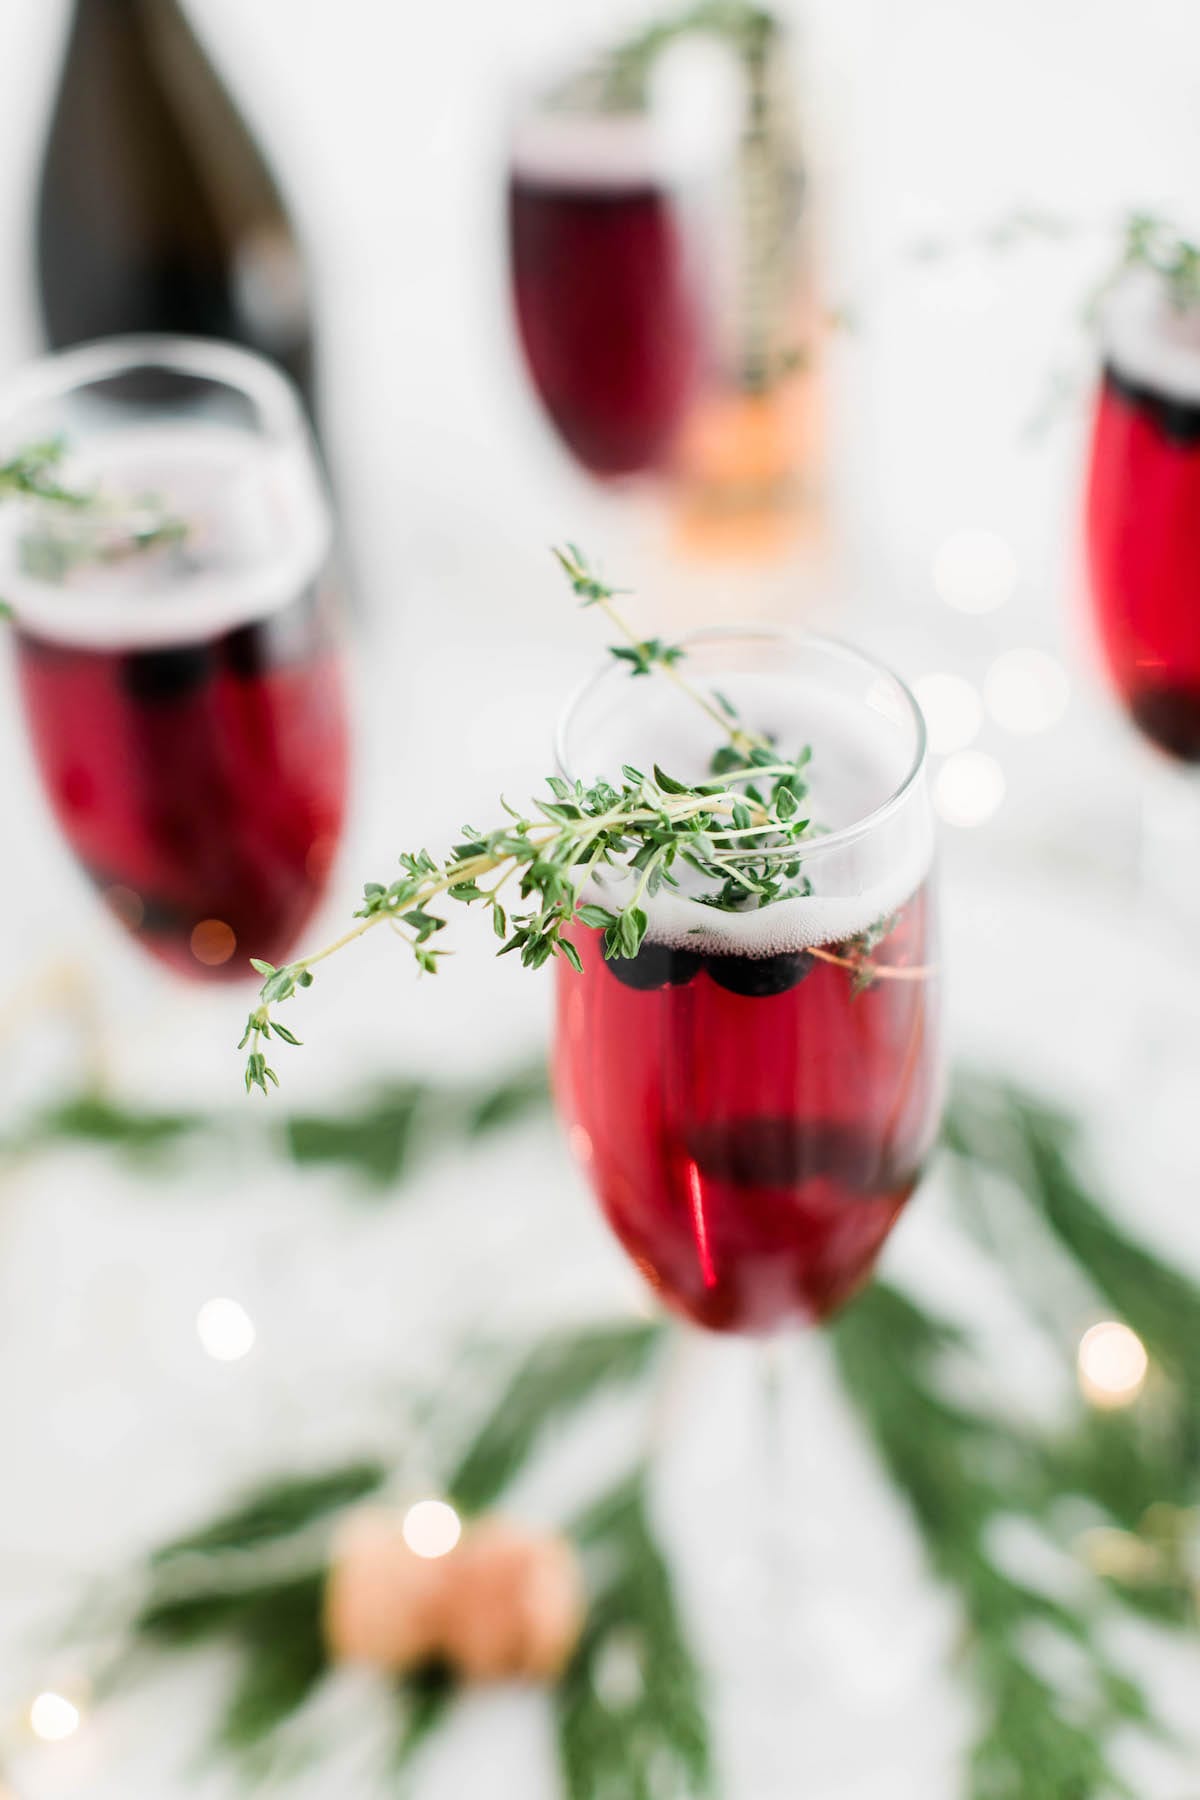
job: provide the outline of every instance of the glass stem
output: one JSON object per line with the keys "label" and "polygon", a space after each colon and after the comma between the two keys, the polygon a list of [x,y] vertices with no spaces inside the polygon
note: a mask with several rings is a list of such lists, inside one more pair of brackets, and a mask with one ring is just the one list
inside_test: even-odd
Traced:
{"label": "glass stem", "polygon": [[1194,771],[1161,762],[1150,773],[1142,789],[1138,877],[1138,904],[1141,928],[1161,934],[1165,929],[1183,941],[1191,941],[1200,904],[1200,784]]}
{"label": "glass stem", "polygon": [[756,1346],[760,1478],[757,1562],[760,1620],[757,1686],[761,1716],[746,1742],[753,1749],[742,1772],[752,1779],[738,1781],[736,1792],[755,1796],[755,1800],[795,1800],[796,1748],[791,1729],[799,1689],[794,1661],[798,1600],[795,1514],[791,1462],[792,1436],[790,1432],[794,1342],[775,1336]]}
{"label": "glass stem", "polygon": [[1165,1068],[1178,1053],[1178,1020],[1173,1016],[1171,996],[1146,978],[1147,967],[1158,967],[1162,957],[1182,963],[1192,958],[1196,919],[1200,914],[1200,787],[1195,774],[1156,757],[1145,773],[1139,797],[1136,870],[1130,909],[1131,951],[1124,974],[1128,1026],[1122,1053],[1122,1081],[1128,1093],[1148,1094],[1157,1091]]}

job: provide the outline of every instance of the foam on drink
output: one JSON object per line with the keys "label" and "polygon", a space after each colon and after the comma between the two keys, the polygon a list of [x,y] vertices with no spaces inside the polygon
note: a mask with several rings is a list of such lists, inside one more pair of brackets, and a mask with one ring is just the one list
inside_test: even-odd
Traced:
{"label": "foam on drink", "polygon": [[704,52],[682,56],[679,45],[660,67],[651,104],[643,109],[613,111],[547,107],[529,112],[517,122],[512,139],[512,170],[517,179],[543,186],[592,193],[690,182],[716,173],[735,151],[740,102],[740,77],[722,53],[713,58]]}
{"label": "foam on drink", "polygon": [[556,188],[588,191],[649,187],[671,176],[662,135],[645,114],[602,114],[581,116],[567,113],[537,115],[521,123],[513,137],[512,170],[518,179]]}
{"label": "foam on drink", "polygon": [[[97,510],[73,510],[34,500],[0,507],[0,557],[5,593],[22,625],[43,638],[93,648],[154,647],[198,641],[273,613],[295,599],[324,565],[330,546],[329,509],[303,445],[278,443],[222,423],[197,421],[135,426],[84,438],[66,456],[58,476],[64,487],[97,495]],[[156,518],[180,519],[188,530],[179,545],[113,555],[83,554],[56,580],[43,579],[25,567],[21,541],[38,533],[82,551]]]}
{"label": "foam on drink", "polygon": [[1108,297],[1101,312],[1101,332],[1106,355],[1117,372],[1128,381],[1190,404],[1200,404],[1200,310],[1173,305],[1167,280],[1149,268],[1134,268],[1124,275]]}
{"label": "foam on drink", "polygon": [[[864,699],[836,696],[809,677],[746,673],[722,675],[719,686],[748,726],[778,744],[782,761],[794,757],[807,744],[813,747],[804,812],[824,831],[796,848],[813,893],[736,913],[705,906],[694,897],[712,885],[690,869],[675,867],[680,886],[643,900],[651,942],[708,953],[763,957],[847,941],[894,912],[915,893],[929,872],[933,848],[932,822],[924,802],[900,797],[916,763],[912,732],[916,707],[898,684],[881,677]],[[688,784],[710,780],[709,763],[718,741],[714,724],[683,695],[656,677],[632,687],[610,677],[605,708],[569,733],[565,749],[571,773],[589,782],[602,775],[616,781],[623,762],[649,772],[655,764]],[[610,870],[592,880],[588,897],[614,908],[627,903],[637,878]]]}

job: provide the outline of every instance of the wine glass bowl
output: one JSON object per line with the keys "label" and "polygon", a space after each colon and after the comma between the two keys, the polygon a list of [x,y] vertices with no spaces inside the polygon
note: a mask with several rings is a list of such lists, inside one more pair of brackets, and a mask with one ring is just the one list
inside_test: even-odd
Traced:
{"label": "wine glass bowl", "polygon": [[207,979],[246,975],[249,954],[282,961],[320,899],[341,830],[346,787],[347,727],[330,512],[299,402],[285,378],[249,352],[201,340],[128,337],[75,350],[31,366],[0,397],[0,429],[8,454],[26,444],[63,442],[54,480],[85,497],[78,507],[20,495],[0,505],[0,569],[13,612],[17,687],[38,770],[55,818],[78,862],[113,912],[145,949],[181,973]]}
{"label": "wine glass bowl", "polygon": [[1126,712],[1143,736],[1160,751],[1186,765],[1200,764],[1200,611],[1196,599],[1200,578],[1200,315],[1173,305],[1165,281],[1146,268],[1127,273],[1109,298],[1102,319],[1104,364],[1093,422],[1086,508],[1087,545],[1092,609],[1108,677]]}
{"label": "wine glass bowl", "polygon": [[533,104],[521,111],[512,136],[508,206],[509,246],[515,321],[526,369],[549,418],[569,452],[592,475],[605,479],[650,473],[668,464],[694,398],[700,371],[702,331],[700,294],[686,239],[678,181],[659,125],[650,109],[618,111]]}
{"label": "wine glass bowl", "polygon": [[[750,729],[767,734],[786,757],[812,744],[812,816],[828,829],[799,845],[807,893],[749,911],[720,911],[694,893],[663,888],[649,904],[647,940],[632,961],[605,961],[602,932],[578,923],[572,930],[583,973],[559,967],[555,1085],[572,1144],[616,1237],[666,1305],[716,1331],[760,1334],[825,1318],[861,1286],[922,1171],[939,1121],[942,1078],[932,874],[933,831],[925,778],[923,723],[902,683],[855,652],[822,639],[764,632],[701,634],[689,641],[686,668],[732,700]],[[660,763],[683,780],[705,779],[712,727],[665,685],[629,684],[615,668],[585,688],[564,720],[558,755],[563,772],[587,780],[621,762]]]}
{"label": "wine glass bowl", "polygon": [[791,35],[782,20],[759,8],[693,9],[628,32],[529,89],[515,109],[509,144],[508,257],[517,338],[527,375],[562,444],[582,470],[608,485],[653,494],[662,504],[674,547],[688,557],[769,561],[795,548],[818,549],[822,540],[822,430],[817,348],[823,321],[815,280],[805,144]]}

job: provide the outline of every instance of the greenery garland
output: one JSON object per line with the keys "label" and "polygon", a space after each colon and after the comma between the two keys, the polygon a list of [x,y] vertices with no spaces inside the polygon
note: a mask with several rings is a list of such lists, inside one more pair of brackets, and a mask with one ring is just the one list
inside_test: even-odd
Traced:
{"label": "greenery garland", "polygon": [[75,1144],[110,1150],[135,1167],[148,1164],[156,1168],[201,1140],[218,1149],[253,1137],[270,1156],[281,1156],[297,1167],[326,1166],[351,1176],[357,1189],[380,1195],[388,1193],[426,1157],[469,1143],[545,1110],[550,1100],[545,1067],[541,1061],[523,1065],[495,1081],[453,1087],[420,1078],[381,1084],[349,1111],[296,1111],[268,1121],[247,1121],[242,1111],[185,1112],[133,1106],[88,1090],[36,1113],[0,1139],[0,1159],[19,1160],[55,1146]]}
{"label": "greenery garland", "polygon": [[[999,1081],[963,1076],[956,1084],[945,1129],[949,1167],[961,1218],[1067,1358],[1075,1357],[1079,1321],[1055,1273],[1137,1330],[1152,1357],[1152,1378],[1134,1407],[1102,1412],[1078,1403],[1059,1431],[1012,1417],[988,1399],[980,1353],[968,1333],[882,1282],[861,1296],[827,1332],[843,1387],[923,1538],[932,1570],[957,1596],[966,1629],[959,1664],[979,1706],[965,1795],[971,1800],[1108,1800],[1131,1795],[1113,1749],[1120,1732],[1166,1733],[1150,1691],[1112,1655],[1106,1624],[1128,1611],[1172,1629],[1195,1628],[1195,1510],[1200,1490],[1200,1288],[1119,1227],[1085,1180],[1071,1122]],[[237,1672],[215,1733],[219,1749],[251,1760],[268,1758],[329,1669],[320,1620],[328,1540],[340,1514],[395,1482],[398,1469],[377,1457],[314,1474],[284,1475],[197,1531],[157,1549],[140,1570],[140,1599],[128,1622],[127,1648],[172,1651],[211,1641],[237,1648]],[[570,1800],[720,1793],[707,1722],[704,1676],[677,1609],[669,1558],[657,1536],[644,1461],[636,1460],[568,1526],[588,1570],[590,1602],[583,1638],[552,1696],[564,1790]],[[623,1390],[649,1411],[671,1325],[653,1321],[554,1335],[517,1358],[489,1408],[443,1471],[444,1492],[468,1516],[491,1506],[551,1440],[604,1391]],[[383,1167],[404,1168],[402,1145],[457,1137],[466,1118],[497,1123],[545,1104],[544,1077],[528,1072],[485,1093],[396,1090],[350,1121],[290,1122],[267,1136],[286,1153],[341,1162],[377,1181]],[[456,1700],[457,1683],[445,1669],[429,1668],[397,1681],[394,1762],[403,1779]],[[182,1133],[161,1116],[72,1107],[43,1117],[24,1143],[67,1134],[163,1154]],[[996,1527],[1015,1517],[1045,1535],[1079,1577],[1048,1592],[1034,1575],[996,1556]],[[1032,1649],[1039,1633],[1066,1638],[1086,1676],[1086,1697],[1064,1693]],[[603,1677],[606,1659],[635,1645],[639,1680],[615,1703]],[[955,1380],[955,1365],[974,1363],[974,1381]],[[1080,1506],[1104,1525],[1079,1531]]]}

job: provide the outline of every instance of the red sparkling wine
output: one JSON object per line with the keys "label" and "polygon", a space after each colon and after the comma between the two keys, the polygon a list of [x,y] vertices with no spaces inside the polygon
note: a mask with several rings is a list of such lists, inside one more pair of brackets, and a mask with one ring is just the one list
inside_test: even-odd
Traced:
{"label": "red sparkling wine", "polygon": [[[5,513],[3,547],[12,591],[17,684],[34,756],[56,821],[76,858],[115,914],[146,949],[181,972],[206,979],[248,978],[250,956],[285,961],[323,891],[340,835],[347,782],[347,723],[337,598],[331,569],[329,513],[302,440],[268,440],[200,413],[135,423],[82,441],[66,472],[69,484],[97,491],[99,511]],[[181,539],[142,550],[131,547],[121,508],[137,523],[149,505],[184,523]]]}
{"label": "red sparkling wine", "polygon": [[19,688],[39,769],[57,821],[82,867],[147,949],[188,975],[246,977],[248,955],[283,961],[316,906],[340,834],[346,782],[347,738],[339,653],[323,584],[317,583],[277,612],[206,639],[146,649],[81,647],[42,639],[25,629],[16,631]]}
{"label": "red sparkling wine", "polygon": [[1093,429],[1086,518],[1092,602],[1107,670],[1121,700],[1140,729],[1158,748],[1187,763],[1200,762],[1200,387],[1190,395],[1171,390],[1169,367],[1146,366],[1144,345],[1136,345],[1133,368],[1111,359],[1103,375]]}
{"label": "red sparkling wine", "polygon": [[529,372],[551,419],[574,456],[595,475],[615,477],[654,469],[668,460],[695,393],[700,359],[700,305],[687,258],[676,193],[645,158],[611,157],[602,136],[590,169],[564,126],[563,166],[555,168],[553,137],[539,143],[533,156],[518,155],[510,187],[509,222],[517,325]]}
{"label": "red sparkling wine", "polygon": [[556,1087],[573,1143],[616,1237],[664,1301],[702,1326],[721,1331],[762,1334],[787,1323],[821,1320],[860,1288],[917,1181],[936,1132],[940,1105],[939,1023],[935,992],[930,888],[924,883],[897,911],[870,960],[913,976],[883,975],[857,994],[851,970],[831,958],[851,958],[853,946],[834,943],[770,955],[703,953],[647,942],[632,963],[605,963],[601,932],[573,927],[584,972],[559,964]]}

